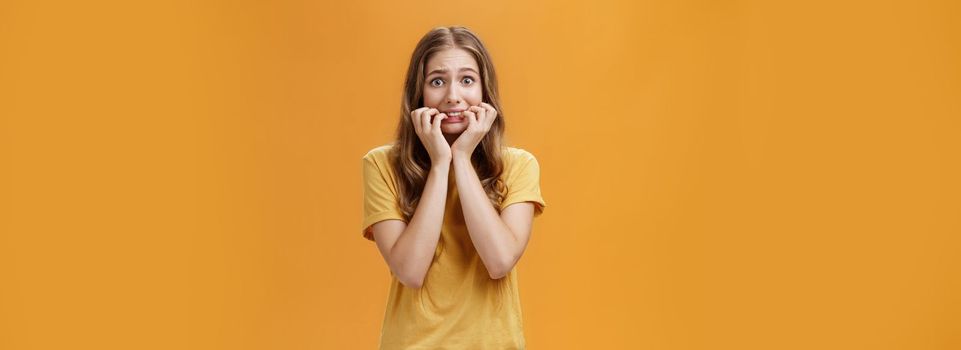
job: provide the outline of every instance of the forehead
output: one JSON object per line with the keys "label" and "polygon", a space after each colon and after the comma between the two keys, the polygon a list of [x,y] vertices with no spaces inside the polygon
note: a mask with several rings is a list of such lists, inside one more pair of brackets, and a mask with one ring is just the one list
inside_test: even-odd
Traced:
{"label": "forehead", "polygon": [[449,48],[437,52],[430,57],[426,63],[425,72],[430,72],[437,69],[445,69],[451,72],[455,72],[461,68],[472,68],[475,70],[479,69],[477,63],[473,56],[466,50],[459,48]]}

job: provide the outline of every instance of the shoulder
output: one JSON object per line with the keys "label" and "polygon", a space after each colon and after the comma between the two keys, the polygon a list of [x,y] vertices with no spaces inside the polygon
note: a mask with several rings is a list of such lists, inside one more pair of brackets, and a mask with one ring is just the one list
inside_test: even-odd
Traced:
{"label": "shoulder", "polygon": [[391,144],[386,144],[377,146],[367,151],[361,159],[372,161],[376,163],[385,163],[387,160],[389,151],[394,146]]}
{"label": "shoulder", "polygon": [[503,146],[503,153],[505,162],[514,163],[524,163],[530,161],[536,161],[535,156],[529,151],[525,149],[521,148],[508,146]]}
{"label": "shoulder", "polygon": [[522,148],[506,146],[505,145],[503,153],[503,158],[505,173],[506,176],[511,177],[516,176],[516,174],[524,173],[533,167],[539,167],[538,161],[532,152]]}

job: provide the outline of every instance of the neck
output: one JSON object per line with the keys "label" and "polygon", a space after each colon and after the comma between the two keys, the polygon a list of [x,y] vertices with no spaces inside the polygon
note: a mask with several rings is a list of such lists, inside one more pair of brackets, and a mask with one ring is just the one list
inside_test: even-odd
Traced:
{"label": "neck", "polygon": [[449,145],[452,145],[457,138],[458,138],[459,134],[443,134]]}

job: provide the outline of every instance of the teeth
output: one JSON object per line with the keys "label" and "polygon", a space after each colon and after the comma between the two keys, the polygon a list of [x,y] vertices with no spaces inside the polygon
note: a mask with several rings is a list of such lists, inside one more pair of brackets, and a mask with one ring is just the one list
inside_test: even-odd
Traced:
{"label": "teeth", "polygon": [[449,115],[447,116],[457,117],[455,116],[460,116],[461,114],[461,112],[452,112],[447,114]]}

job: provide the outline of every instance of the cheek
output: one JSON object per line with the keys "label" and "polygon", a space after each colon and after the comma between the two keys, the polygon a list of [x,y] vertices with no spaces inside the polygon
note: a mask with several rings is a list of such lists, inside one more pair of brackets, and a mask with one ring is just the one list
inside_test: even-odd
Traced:
{"label": "cheek", "polygon": [[483,92],[482,88],[478,85],[477,87],[470,89],[468,93],[465,95],[465,99],[471,106],[478,105],[482,102]]}
{"label": "cheek", "polygon": [[428,89],[424,91],[423,100],[424,106],[436,108],[440,104],[440,100],[444,97],[439,94]]}

